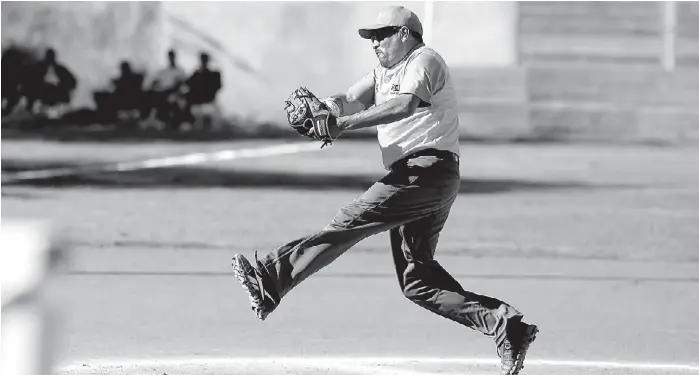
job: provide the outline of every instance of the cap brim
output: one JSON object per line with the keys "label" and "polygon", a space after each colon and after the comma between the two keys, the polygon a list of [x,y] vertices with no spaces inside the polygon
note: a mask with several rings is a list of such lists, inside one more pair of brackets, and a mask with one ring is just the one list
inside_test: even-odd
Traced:
{"label": "cap brim", "polygon": [[359,36],[365,39],[369,39],[374,35],[374,31],[378,30],[383,28],[390,27],[389,25],[377,24],[376,24],[369,26],[358,29]]}

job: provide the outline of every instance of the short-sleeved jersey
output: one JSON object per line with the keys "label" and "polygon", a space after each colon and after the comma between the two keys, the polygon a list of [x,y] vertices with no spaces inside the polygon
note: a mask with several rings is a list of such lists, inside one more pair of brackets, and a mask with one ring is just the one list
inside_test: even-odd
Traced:
{"label": "short-sleeved jersey", "polygon": [[439,53],[421,43],[400,62],[391,68],[377,67],[349,89],[349,94],[356,98],[367,97],[369,90],[373,90],[373,104],[379,105],[401,94],[413,94],[421,100],[419,107],[411,116],[395,122],[377,126],[378,138],[382,153],[383,164],[387,169],[396,161],[414,152],[429,148],[450,151],[459,155],[459,126],[457,97],[447,65]]}

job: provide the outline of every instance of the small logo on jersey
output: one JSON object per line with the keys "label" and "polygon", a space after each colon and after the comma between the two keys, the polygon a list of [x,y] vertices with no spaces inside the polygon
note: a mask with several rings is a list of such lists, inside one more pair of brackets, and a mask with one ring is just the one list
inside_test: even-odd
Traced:
{"label": "small logo on jersey", "polygon": [[398,84],[393,84],[391,87],[391,92],[396,93],[398,93],[400,90],[400,85]]}

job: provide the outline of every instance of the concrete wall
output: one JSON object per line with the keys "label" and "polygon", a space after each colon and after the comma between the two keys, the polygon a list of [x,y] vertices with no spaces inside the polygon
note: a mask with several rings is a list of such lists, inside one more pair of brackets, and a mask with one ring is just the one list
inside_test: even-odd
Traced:
{"label": "concrete wall", "polygon": [[2,3],[2,24],[3,48],[12,42],[43,48],[53,45],[59,57],[79,78],[79,86],[73,101],[76,106],[91,106],[91,92],[117,74],[118,60],[127,59],[137,68],[152,73],[165,64],[166,50],[176,48],[182,66],[189,71],[196,68],[199,51],[209,52],[222,73],[225,86],[219,96],[219,104],[224,112],[257,121],[283,122],[282,105],[289,92],[297,86],[306,85],[320,95],[328,95],[344,90],[375,66],[376,60],[369,43],[357,36],[357,27],[373,23],[379,10],[388,5],[407,5],[424,21],[427,41],[454,67],[510,66],[516,62],[516,7],[510,2],[432,2],[432,17],[427,17],[428,2],[202,2],[64,2]]}
{"label": "concrete wall", "polygon": [[33,47],[41,51],[50,46],[56,50],[58,59],[66,65],[78,78],[78,87],[73,99],[73,104],[79,106],[91,104],[91,90],[107,83],[110,78],[118,74],[118,67],[120,59],[128,59],[137,69],[154,69],[153,52],[159,48],[161,29],[160,7],[158,3],[148,2],[2,2],[2,49],[14,43]]}
{"label": "concrete wall", "polygon": [[[423,21],[430,44],[441,53],[451,66],[505,66],[514,64],[516,60],[515,36],[516,10],[512,2],[434,2],[432,22],[426,15],[426,2],[201,2],[163,2],[162,7],[169,20],[163,45],[172,45],[187,54],[185,65],[193,69],[197,48],[203,48],[215,51],[217,62],[223,69],[225,83],[220,102],[225,111],[260,120],[271,121],[283,121],[280,105],[292,89],[303,84],[320,95],[329,95],[346,89],[377,64],[369,42],[356,35],[360,26],[373,23],[378,12],[383,6],[403,4],[415,12]],[[193,36],[193,29],[216,40],[217,48],[202,38]]]}

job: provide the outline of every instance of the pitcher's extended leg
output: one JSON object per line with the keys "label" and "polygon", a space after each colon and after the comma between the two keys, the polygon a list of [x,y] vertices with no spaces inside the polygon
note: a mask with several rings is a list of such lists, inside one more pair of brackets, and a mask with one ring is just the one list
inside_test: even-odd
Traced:
{"label": "pitcher's extended leg", "polygon": [[459,179],[457,163],[432,157],[416,157],[411,164],[394,169],[351,203],[341,208],[330,223],[318,233],[292,241],[272,251],[256,262],[256,267],[238,266],[238,269],[255,270],[254,275],[237,277],[247,290],[260,289],[260,296],[253,296],[253,300],[265,300],[263,308],[269,314],[289,291],[305,279],[330,263],[362,239],[432,214],[451,204],[458,191]]}
{"label": "pitcher's extended leg", "polygon": [[[349,204],[341,208],[330,223],[318,233],[292,241],[278,248],[259,259],[255,267],[263,294],[268,298],[266,309],[271,311],[287,293],[305,279],[329,264],[354,245],[365,238],[435,212],[448,203],[458,187],[458,175],[454,173],[458,166],[447,168],[450,178],[444,179],[431,179],[428,171],[422,168],[416,168],[411,171],[404,169],[392,171]],[[418,173],[426,178],[417,178]]]}

